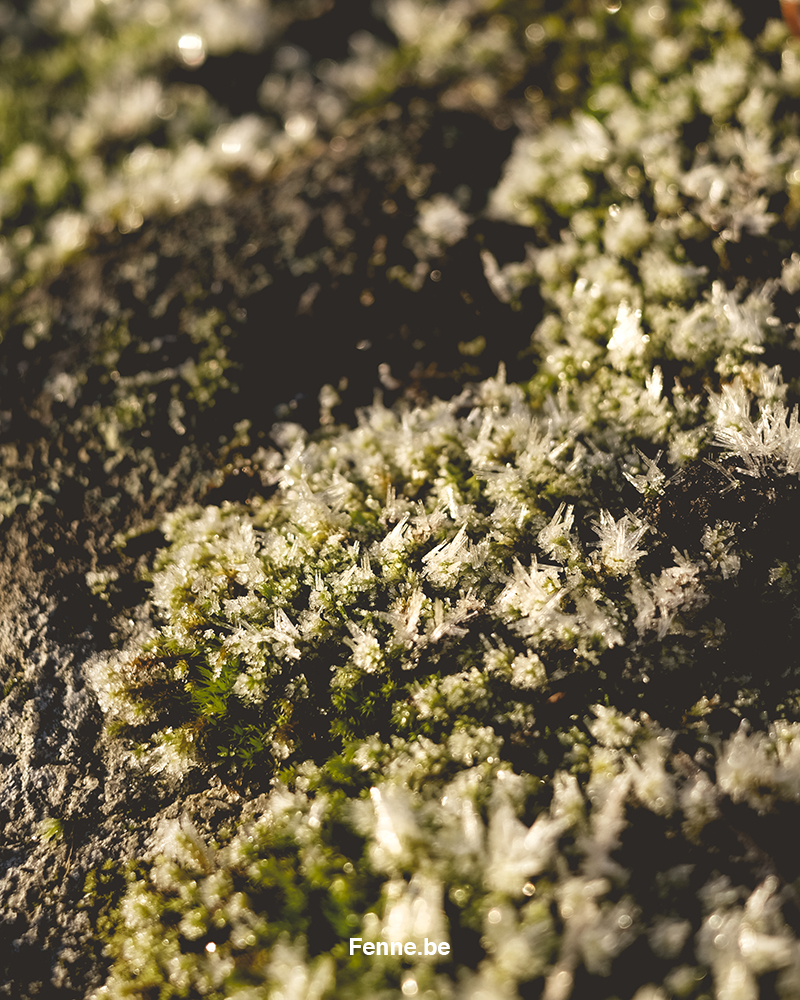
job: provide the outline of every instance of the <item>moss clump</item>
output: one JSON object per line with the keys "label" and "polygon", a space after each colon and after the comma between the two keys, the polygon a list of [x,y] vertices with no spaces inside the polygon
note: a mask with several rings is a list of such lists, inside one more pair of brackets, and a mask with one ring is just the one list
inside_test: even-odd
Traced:
{"label": "moss clump", "polygon": [[[498,381],[484,386],[467,421],[455,415],[468,399],[403,414],[375,407],[357,429],[308,439],[297,427],[285,428],[286,455],[264,454],[263,477],[273,485],[272,496],[243,505],[182,509],[161,525],[169,544],[152,569],[153,594],[162,622],[122,658],[112,658],[98,677],[108,708],[166,753],[171,746],[199,764],[226,758],[233,768],[263,773],[285,759],[323,758],[344,740],[393,731],[412,732],[422,723],[410,700],[421,683],[433,676],[464,675],[481,666],[498,644],[474,645],[475,623],[486,636],[503,622],[493,607],[507,581],[513,561],[533,554],[531,527],[545,526],[561,497],[579,492],[583,474],[569,468],[573,455],[548,456],[556,444],[543,438],[520,390]],[[503,461],[525,448],[529,481],[509,476],[507,498],[497,489]],[[498,682],[518,651],[501,643]]]}
{"label": "moss clump", "polygon": [[[298,428],[285,428],[285,453],[264,455],[265,477],[275,485],[271,497],[250,504],[183,508],[162,522],[167,542],[152,569],[153,629],[100,668],[94,678],[110,716],[123,723],[154,769],[180,773],[194,765],[221,767],[230,776],[266,779],[275,767],[311,756],[320,761],[350,740],[394,734],[440,737],[458,723],[492,724],[504,737],[525,742],[532,731],[549,731],[599,700],[628,712],[635,707],[674,725],[688,706],[724,687],[735,705],[748,656],[732,610],[753,599],[779,616],[788,611],[791,565],[782,595],[771,594],[770,570],[779,550],[769,540],[774,528],[763,498],[788,489],[775,511],[783,510],[793,495],[792,429],[767,407],[755,427],[783,426],[783,453],[760,457],[753,484],[721,466],[705,489],[716,496],[724,479],[733,507],[709,510],[692,537],[685,519],[666,514],[680,483],[646,507],[660,516],[593,514],[590,498],[621,491],[622,471],[609,454],[597,451],[591,461],[568,423],[556,435],[552,422],[536,415],[521,390],[500,380],[485,383],[468,397],[403,414],[375,406],[355,430],[337,430],[310,439]],[[701,635],[716,652],[674,691],[657,664],[683,657],[692,636]],[[751,524],[739,535],[725,517],[739,504]],[[765,692],[748,711],[754,718],[770,698]],[[743,496],[764,483],[755,506]],[[784,704],[798,693],[791,684],[780,693]]]}

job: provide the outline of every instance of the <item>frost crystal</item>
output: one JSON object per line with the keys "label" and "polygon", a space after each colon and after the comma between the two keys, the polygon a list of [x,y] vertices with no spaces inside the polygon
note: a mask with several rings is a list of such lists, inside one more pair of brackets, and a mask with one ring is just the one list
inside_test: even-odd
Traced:
{"label": "frost crystal", "polygon": [[600,511],[600,522],[595,522],[593,526],[600,539],[600,549],[602,562],[607,571],[613,576],[628,575],[636,564],[637,560],[646,554],[646,550],[635,548],[648,529],[648,524],[643,524],[631,530],[630,516],[626,515],[616,522],[608,511]]}
{"label": "frost crystal", "polygon": [[611,338],[608,343],[608,351],[610,359],[616,368],[624,370],[631,361],[639,360],[643,355],[648,338],[642,331],[640,322],[642,313],[640,309],[633,310],[626,300],[620,304]]}
{"label": "frost crystal", "polygon": [[767,401],[761,406],[757,421],[751,417],[753,399],[740,380],[722,388],[720,396],[712,397],[712,405],[716,420],[714,443],[744,460],[746,470],[752,475],[758,475],[768,461],[777,464],[786,475],[800,476],[800,428],[797,404],[790,411],[779,399],[775,400],[773,394],[777,386],[773,378],[765,376],[763,384]]}

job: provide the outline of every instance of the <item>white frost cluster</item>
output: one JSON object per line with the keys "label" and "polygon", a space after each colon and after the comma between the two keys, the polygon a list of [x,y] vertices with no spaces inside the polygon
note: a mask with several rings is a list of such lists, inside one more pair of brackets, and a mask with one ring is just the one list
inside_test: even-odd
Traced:
{"label": "white frost cluster", "polygon": [[627,300],[620,303],[612,334],[608,342],[608,353],[611,363],[620,370],[626,369],[630,363],[642,359],[649,337],[643,333],[641,325],[641,309],[632,310]]}
{"label": "white frost cluster", "polygon": [[[286,28],[285,16],[264,0],[76,0],[67,3],[37,0],[26,15],[67,50],[89,39],[80,53],[88,72],[88,92],[73,95],[53,115],[51,148],[38,141],[24,142],[0,168],[0,218],[15,219],[24,203],[33,201],[44,218],[44,225],[27,230],[31,237],[10,244],[7,270],[16,276],[24,267],[36,273],[63,263],[87,244],[90,234],[117,228],[124,234],[139,229],[149,217],[180,212],[198,201],[215,205],[231,193],[232,175],[248,175],[257,182],[264,181],[276,163],[315,137],[319,128],[334,130],[352,102],[375,86],[390,52],[368,32],[353,33],[349,56],[337,62],[322,60],[312,76],[308,53],[290,44],[277,49],[276,64],[285,71],[266,73],[259,95],[265,114],[234,117],[199,86],[165,82],[170,62],[197,70],[210,57],[262,51]],[[68,188],[74,218],[69,227],[59,216]]]}
{"label": "white frost cluster", "polygon": [[616,521],[608,511],[600,511],[600,522],[595,524],[594,529],[599,536],[601,560],[606,571],[613,576],[629,575],[640,558],[646,554],[646,550],[636,547],[649,528],[646,522],[634,527],[629,514]]}
{"label": "white frost cluster", "polygon": [[786,387],[782,383],[779,371],[763,372],[760,387],[762,400],[757,419],[753,419],[753,397],[740,378],[723,387],[720,395],[711,397],[712,412],[715,416],[715,444],[743,460],[746,471],[757,476],[767,462],[773,464],[787,475],[800,476],[800,428],[797,405],[789,411],[781,399]]}
{"label": "white frost cluster", "polygon": [[612,205],[609,210],[609,216],[603,230],[603,242],[608,252],[621,258],[630,259],[647,244],[651,236],[651,225],[641,204],[635,202],[620,206]]}
{"label": "white frost cluster", "polygon": [[465,237],[470,220],[453,199],[445,195],[439,194],[429,201],[421,203],[419,209],[419,226],[424,234],[434,240],[442,243],[447,246],[451,246]]}

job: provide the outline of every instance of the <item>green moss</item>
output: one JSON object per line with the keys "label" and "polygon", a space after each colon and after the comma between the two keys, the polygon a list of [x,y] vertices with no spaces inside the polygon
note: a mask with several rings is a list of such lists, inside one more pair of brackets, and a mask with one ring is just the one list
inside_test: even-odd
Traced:
{"label": "green moss", "polygon": [[106,945],[119,930],[120,907],[124,894],[142,873],[142,865],[131,861],[120,863],[109,859],[100,866],[89,871],[85,877],[83,889],[84,894],[78,908],[88,914],[92,925],[97,931],[99,942]]}

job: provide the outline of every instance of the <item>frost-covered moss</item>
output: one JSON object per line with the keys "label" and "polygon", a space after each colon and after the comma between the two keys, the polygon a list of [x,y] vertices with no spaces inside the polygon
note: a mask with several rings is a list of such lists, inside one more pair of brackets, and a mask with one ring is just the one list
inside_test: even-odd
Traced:
{"label": "frost-covered moss", "polygon": [[[27,412],[58,427],[66,465],[8,446],[0,514],[50,503],[68,479],[86,487],[98,472],[116,477],[103,510],[110,519],[121,493],[168,498],[176,480],[216,466],[248,478],[247,503],[225,495],[232,483],[219,473],[214,501],[183,506],[119,537],[121,564],[93,558],[85,587],[124,617],[118,646],[94,659],[90,680],[108,722],[102,747],[124,755],[133,786],[182,794],[227,783],[228,828],[191,810],[161,819],[151,837],[133,814],[124,820],[147,846],[122,887],[121,866],[92,870],[81,913],[107,942],[112,967],[100,997],[458,997],[754,998],[800,996],[795,853],[775,832],[797,824],[799,691],[797,672],[800,460],[797,347],[798,56],[777,19],[747,37],[726,0],[581,4],[388,1],[336,62],[279,39],[293,19],[320,17],[323,5],[148,3],[39,4],[15,22],[0,80],[8,128],[1,139],[0,212],[11,235],[0,247],[0,268],[23,353],[6,364],[23,377],[44,347],[71,349],[81,312],[59,326],[50,299],[17,299],[42,270],[115,230],[125,234],[198,201],[216,202],[217,248],[241,240],[257,196],[237,194],[271,177],[286,201],[269,255],[249,241],[212,268],[163,277],[172,229],[115,262],[132,304],[103,302],[78,364],[45,369]],[[362,308],[375,306],[375,289],[401,287],[416,294],[444,279],[466,243],[482,240],[484,274],[499,302],[527,318],[533,289],[544,309],[531,315],[530,380],[508,385],[503,370],[450,399],[364,407],[355,427],[335,424],[341,382],[320,394],[321,430],[270,424],[253,393],[216,424],[222,401],[271,378],[240,345],[244,306],[227,307],[221,274],[243,301],[286,277],[307,280],[294,319],[356,269]],[[488,205],[464,183],[428,188],[434,166],[412,160],[425,137],[426,102],[521,132]],[[220,91],[186,85],[206,61],[257,50],[271,55],[253,110]],[[354,231],[362,189],[346,179],[369,160],[365,186],[383,183],[375,213],[412,220],[396,231],[378,223],[362,271]],[[349,954],[352,936],[375,942],[448,940],[452,953],[434,960]],[[56,811],[37,831],[40,849],[71,851],[78,837]],[[487,240],[493,226],[524,234],[528,252],[497,260]],[[321,199],[318,217],[308,207],[323,186],[352,192],[351,202]],[[129,567],[138,557],[147,602],[136,608]],[[466,359],[487,351],[487,331],[458,347]],[[11,98],[34,76],[31,116]],[[44,52],[31,42],[37,21],[55,42]],[[304,149],[317,168],[292,173]],[[431,165],[454,138],[445,128]],[[304,239],[320,217],[325,239]]]}
{"label": "frost-covered moss", "polygon": [[[763,578],[762,554],[748,552],[745,541],[758,525],[721,533],[710,514],[682,552],[658,540],[667,524],[667,490],[652,525],[640,514],[592,510],[592,497],[621,490],[625,465],[598,449],[590,456],[569,421],[536,415],[520,389],[497,379],[452,402],[404,413],[373,406],[357,429],[328,432],[311,440],[297,427],[284,428],[284,453],[263,456],[264,476],[276,486],[270,498],[242,506],[183,508],[162,523],[168,543],[152,569],[153,629],[121,657],[111,656],[94,678],[109,714],[126,725],[157,771],[228,761],[234,774],[326,754],[346,740],[393,733],[440,735],[460,719],[493,724],[509,738],[535,729],[564,687],[581,690],[565,714],[586,710],[597,699],[628,709],[639,705],[666,718],[710,692],[703,687],[746,668],[730,608],[748,594],[769,601],[772,578]],[[756,510],[766,524],[794,498],[799,431],[781,403],[765,404],[756,423],[750,416],[751,400],[739,379],[708,404],[717,410],[717,443],[733,445],[748,467],[719,475],[731,502],[716,512],[728,527],[737,515]],[[695,672],[679,692],[668,695],[662,678],[649,676],[693,635],[718,650],[719,662]],[[759,507],[758,479],[770,475],[771,490],[790,492]],[[772,400],[782,390],[774,372],[762,376],[762,392]],[[647,476],[628,476],[647,493]],[[797,691],[792,683],[780,692],[784,702]],[[639,397],[650,398],[648,385],[638,385]]]}
{"label": "frost-covered moss", "polygon": [[[340,740],[396,730],[412,733],[420,723],[414,700],[427,700],[419,684],[435,674],[463,679],[490,660],[501,688],[509,682],[515,651],[502,640],[474,647],[475,621],[489,634],[503,624],[505,603],[515,603],[509,585],[514,561],[533,553],[531,530],[546,526],[562,497],[579,491],[590,470],[577,468],[571,439],[550,439],[531,413],[520,390],[499,380],[484,385],[476,396],[403,414],[375,406],[358,428],[309,440],[296,426],[284,428],[285,453],[264,455],[264,477],[278,489],[272,497],[249,505],[183,509],[163,524],[170,545],[153,569],[153,599],[165,624],[121,659],[112,658],[98,679],[108,708],[132,726],[155,728],[161,753],[172,748],[199,762],[231,756],[234,764],[259,768],[306,752],[325,753]],[[526,467],[525,478],[501,464],[517,454]],[[531,570],[547,589],[555,572]],[[459,420],[456,411],[470,402],[472,414]],[[435,719],[429,705],[421,714]]]}
{"label": "frost-covered moss", "polygon": [[[322,771],[308,764],[297,770],[293,790],[277,787],[229,842],[207,843],[188,816],[164,823],[156,835],[149,871],[132,876],[120,915],[122,929],[112,945],[117,965],[99,996],[126,997],[158,988],[163,996],[326,996],[387,997],[427,990],[440,997],[514,996],[518,987],[550,997],[567,997],[582,989],[597,995],[622,995],[633,983],[637,996],[723,996],[730,980],[756,996],[757,982],[771,981],[779,996],[795,996],[800,978],[800,949],[792,928],[791,896],[777,873],[751,873],[742,885],[742,866],[723,856],[738,826],[761,841],[776,815],[758,819],[782,798],[793,818],[798,781],[797,725],[777,724],[767,735],[739,732],[709,755],[718,772],[716,781],[676,746],[676,735],[596,706],[592,740],[574,745],[572,771],[558,771],[548,785],[508,768],[491,728],[453,734],[445,743],[393,741],[391,748],[373,739]],[[349,939],[421,945],[425,938],[451,943],[450,957],[350,955]],[[725,822],[736,811],[733,829]]]}
{"label": "frost-covered moss", "polygon": [[[555,124],[518,142],[492,200],[492,211],[501,218],[527,220],[539,237],[530,247],[528,266],[513,265],[492,273],[498,293],[510,298],[527,281],[538,282],[553,313],[538,330],[539,379],[585,378],[610,360],[615,370],[653,370],[654,362],[687,385],[712,372],[729,379],[748,357],[757,357],[782,340],[781,324],[794,318],[790,308],[768,319],[769,302],[779,288],[781,258],[789,256],[796,217],[794,188],[798,145],[793,116],[797,85],[794,50],[777,51],[783,34],[771,23],[754,43],[732,33],[739,17],[732,6],[713,5],[715,13],[681,19],[677,12],[653,18],[645,8],[626,4],[617,16],[630,18],[631,44],[648,57],[626,78],[598,82],[569,122]],[[670,458],[676,464],[692,456],[698,442],[673,436]],[[736,91],[726,92],[721,65],[736,67]],[[661,56],[673,50],[696,54],[691,65]],[[556,236],[549,246],[541,246],[541,239]],[[609,344],[610,357],[597,348]]]}
{"label": "frost-covered moss", "polygon": [[[0,278],[13,296],[109,232],[131,233],[152,217],[175,215],[198,201],[218,205],[244,184],[262,181],[311,143],[353,133],[353,109],[384,102],[401,87],[449,89],[447,105],[502,117],[502,128],[510,127],[509,95],[520,87],[531,57],[548,94],[547,46],[537,41],[532,48],[523,32],[532,13],[544,14],[544,4],[510,4],[508,14],[493,14],[494,3],[477,0],[454,6],[403,0],[371,12],[361,3],[344,29],[336,12],[330,19],[337,58],[321,51],[313,28],[305,39],[302,24],[322,17],[331,8],[322,0],[239,0],[223,3],[100,0],[70,5],[41,1],[24,10],[4,9],[0,107],[4,127],[0,139]],[[548,24],[554,40],[565,33],[565,18],[551,13]],[[598,40],[595,33],[577,44],[591,49]]]}
{"label": "frost-covered moss", "polygon": [[[739,34],[737,12],[722,1],[700,4],[628,3],[579,18],[574,29],[591,51],[563,46],[557,91],[572,98],[571,115],[536,121],[518,141],[489,205],[491,215],[531,228],[526,259],[502,265],[485,251],[484,271],[498,298],[514,304],[528,284],[540,288],[546,310],[531,339],[536,372],[525,386],[507,384],[502,371],[447,402],[363,409],[356,428],[332,424],[333,389],[323,393],[324,427],[313,434],[286,423],[253,459],[263,492],[246,503],[182,507],[163,520],[166,544],[149,564],[150,608],[141,632],[99,664],[92,679],[108,717],[140,766],[175,779],[213,769],[260,799],[230,839],[211,843],[187,817],[160,827],[145,865],[125,893],[105,995],[226,996],[510,996],[738,997],[800,994],[800,964],[793,906],[797,863],[773,832],[797,820],[799,683],[795,658],[800,537],[794,526],[800,468],[796,350],[797,261],[791,255],[795,213],[797,58],[776,21],[754,41]],[[466,34],[453,5],[396,4],[388,16],[405,45],[395,71],[447,74],[469,45],[500,39],[520,14],[513,5],[482,34]],[[469,220],[456,196],[423,203],[416,237],[445,247],[462,239]],[[450,940],[453,955],[435,960],[350,956],[347,940]],[[531,51],[564,35],[566,21],[554,13],[527,24]]]}
{"label": "frost-covered moss", "polygon": [[[225,198],[237,171],[262,180],[275,162],[315,130],[284,129],[281,112],[265,93],[264,104],[273,114],[232,114],[224,103],[190,78],[209,59],[264,51],[296,16],[314,15],[314,3],[267,6],[246,1],[224,4],[185,3],[35,3],[25,13],[4,12],[6,35],[0,79],[0,107],[5,125],[0,143],[4,161],[0,173],[0,217],[4,229],[0,266],[3,279],[18,278],[15,293],[45,268],[54,267],[115,226],[123,233],[138,229],[146,218],[159,213],[175,214],[199,199],[213,204]],[[335,110],[341,111],[341,101],[330,95]],[[190,75],[182,80],[179,67]]]}

